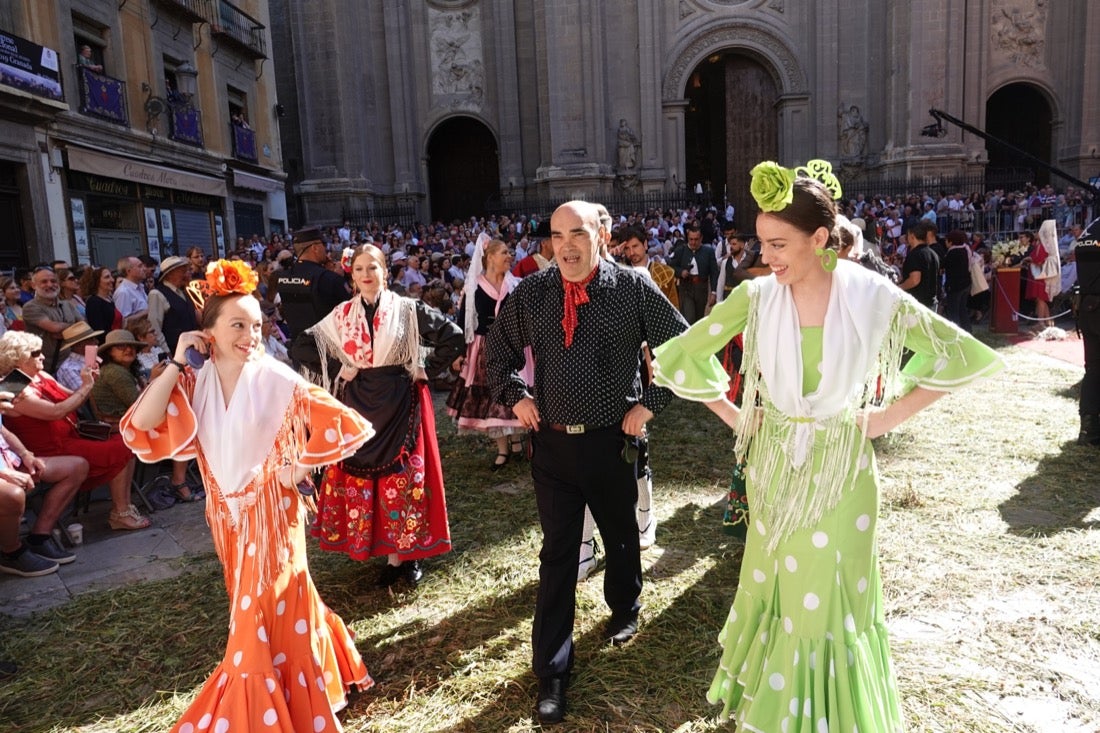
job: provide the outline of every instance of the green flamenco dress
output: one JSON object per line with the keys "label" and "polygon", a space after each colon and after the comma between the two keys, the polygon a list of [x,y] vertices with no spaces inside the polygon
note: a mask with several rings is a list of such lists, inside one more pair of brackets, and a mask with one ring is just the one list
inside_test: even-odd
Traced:
{"label": "green flamenco dress", "polygon": [[[881,343],[865,374],[858,374],[851,406],[836,418],[815,421],[799,468],[792,465],[790,439],[807,419],[783,414],[775,405],[760,369],[758,322],[761,289],[777,287],[771,277],[771,284],[747,281],[686,332],[655,350],[655,382],[690,400],[710,401],[723,396],[729,378],[714,355],[737,333],[745,333],[745,406],[760,404],[756,411],[743,409],[736,447],[747,462],[746,479],[750,521],[735,599],[719,637],[722,658],[706,698],[722,707],[722,717],[735,719],[739,730],[761,733],[819,733],[823,731],[891,733],[904,728],[885,626],[876,542],[879,494],[873,445],[855,424],[855,412],[880,391],[885,376],[893,397],[915,386],[950,392],[1003,366],[995,352],[899,291],[882,294],[890,306],[880,322]],[[823,334],[830,326],[797,328],[801,344],[792,347],[791,358],[801,355],[803,397],[817,390],[822,379]],[[899,366],[903,349],[915,352],[903,371]],[[765,349],[777,342],[765,338]]]}

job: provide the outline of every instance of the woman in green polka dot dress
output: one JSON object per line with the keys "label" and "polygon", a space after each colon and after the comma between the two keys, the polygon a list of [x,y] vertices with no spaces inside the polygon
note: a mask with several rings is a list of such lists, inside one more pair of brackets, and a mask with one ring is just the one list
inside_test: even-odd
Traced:
{"label": "woman in green polka dot dress", "polygon": [[[825,161],[813,161],[793,171],[767,161],[752,169],[752,192],[761,209],[756,225],[764,261],[773,274],[744,282],[706,318],[655,351],[654,380],[684,398],[703,402],[736,431],[736,457],[747,457],[746,479],[751,521],[735,600],[718,640],[724,650],[707,698],[743,730],[763,733],[838,732],[887,733],[903,729],[885,627],[875,536],[879,499],[872,439],[885,433],[939,397],[1003,367],[997,354],[880,277],[850,261],[837,261],[836,209],[832,199],[840,196],[839,184]],[[740,332],[744,333],[744,410],[724,398],[729,377],[713,355]],[[900,365],[904,349],[914,352],[903,370]]]}

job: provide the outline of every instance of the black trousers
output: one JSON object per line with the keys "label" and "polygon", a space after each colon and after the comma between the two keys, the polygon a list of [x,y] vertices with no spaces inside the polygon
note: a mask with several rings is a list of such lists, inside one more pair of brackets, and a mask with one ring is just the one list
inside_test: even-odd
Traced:
{"label": "black trousers", "polygon": [[680,311],[689,324],[693,324],[704,317],[709,298],[710,290],[709,283],[705,281],[701,282],[681,281],[678,285],[678,295],[680,303]]}
{"label": "black trousers", "polygon": [[1079,415],[1100,415],[1100,296],[1083,296],[1078,315],[1078,326],[1081,332],[1084,350],[1084,363],[1085,371],[1081,384],[1079,403]]}
{"label": "black trousers", "polygon": [[624,439],[637,446],[636,438],[626,438],[618,425],[574,435],[555,431],[544,425],[533,436],[532,472],[543,539],[540,555],[540,579],[532,632],[533,671],[540,679],[568,672],[572,668],[577,570],[577,550],[581,540],[585,505],[589,507],[603,539],[606,556],[604,598],[612,612],[638,611],[642,582],[638,529],[634,509],[637,499],[636,460],[625,461],[622,456]]}

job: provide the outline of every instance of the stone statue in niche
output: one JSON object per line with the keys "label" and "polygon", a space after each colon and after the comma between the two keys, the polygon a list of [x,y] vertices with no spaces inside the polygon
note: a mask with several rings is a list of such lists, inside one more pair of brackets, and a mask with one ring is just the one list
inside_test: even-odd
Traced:
{"label": "stone statue in niche", "polygon": [[621,118],[617,134],[617,162],[619,171],[633,171],[637,166],[637,161],[639,145],[639,140],[627,123],[626,118]]}
{"label": "stone statue in niche", "polygon": [[841,104],[837,112],[840,122],[839,140],[841,156],[847,158],[858,158],[865,154],[867,145],[869,125],[863,117],[857,105],[850,105],[847,110]]}

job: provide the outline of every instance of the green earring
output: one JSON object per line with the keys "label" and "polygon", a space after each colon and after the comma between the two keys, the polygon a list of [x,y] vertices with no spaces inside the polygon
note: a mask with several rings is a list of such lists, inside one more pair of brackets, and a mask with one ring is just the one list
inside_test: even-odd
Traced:
{"label": "green earring", "polygon": [[838,256],[836,250],[825,248],[815,248],[815,252],[821,260],[823,269],[827,272],[832,272],[837,268]]}

